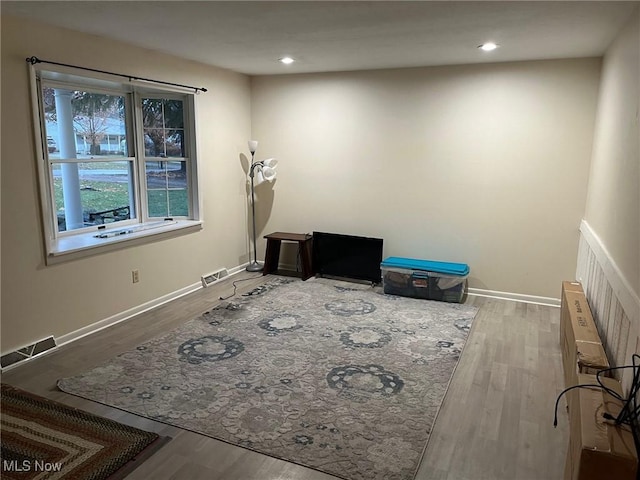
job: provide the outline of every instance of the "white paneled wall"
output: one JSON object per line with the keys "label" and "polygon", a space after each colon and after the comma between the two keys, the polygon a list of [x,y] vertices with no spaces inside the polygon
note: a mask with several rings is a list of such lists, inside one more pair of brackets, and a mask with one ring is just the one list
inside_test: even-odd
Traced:
{"label": "white paneled wall", "polygon": [[[587,222],[583,221],[580,228],[580,238],[576,277],[582,284],[586,294],[606,352],[613,367],[631,364],[633,353],[640,353],[640,301],[598,237],[593,231]],[[617,372],[616,378],[621,379],[624,390],[628,391],[632,378],[631,370]]]}

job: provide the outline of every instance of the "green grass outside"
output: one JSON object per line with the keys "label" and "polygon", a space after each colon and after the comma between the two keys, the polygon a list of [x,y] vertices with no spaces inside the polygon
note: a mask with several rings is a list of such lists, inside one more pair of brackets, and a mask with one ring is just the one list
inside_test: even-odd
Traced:
{"label": "green grass outside", "polygon": [[148,194],[149,216],[154,217],[177,216],[188,216],[188,206],[187,189],[183,189],[179,190],[169,190],[168,195],[169,209],[167,206],[167,190],[148,190]]}
{"label": "green grass outside", "polygon": [[[110,162],[101,161],[97,162],[82,162],[78,163],[79,168],[83,170],[113,170],[124,171],[128,170],[130,162],[126,161],[116,161]],[[61,171],[61,163],[55,163],[51,166],[53,171]]]}
{"label": "green grass outside", "polygon": [[[81,200],[84,211],[89,213],[98,212],[124,207],[129,205],[128,183],[92,181],[81,181]],[[170,210],[167,206],[167,190],[148,190],[149,217],[188,216],[188,197],[186,189],[178,190],[169,190],[168,194]],[[62,187],[62,181],[61,177],[55,177],[54,182],[55,209],[59,213],[64,213],[64,205]]]}
{"label": "green grass outside", "polygon": [[[110,170],[125,171],[129,169],[129,164],[132,162],[126,161],[96,161],[92,162],[78,162],[78,167],[82,170]],[[146,162],[148,168],[155,169],[161,169],[166,167],[170,171],[175,170],[179,170],[180,168],[181,161],[171,160],[152,160]],[[61,171],[61,163],[53,163],[52,168],[53,171]],[[99,157],[95,157],[97,160]]]}

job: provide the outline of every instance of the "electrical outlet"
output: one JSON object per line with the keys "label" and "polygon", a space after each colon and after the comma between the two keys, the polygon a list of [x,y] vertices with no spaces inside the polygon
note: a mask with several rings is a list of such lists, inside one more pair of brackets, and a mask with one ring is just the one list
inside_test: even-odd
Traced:
{"label": "electrical outlet", "polygon": [[132,270],[132,282],[134,283],[138,283],[139,281],[139,270]]}

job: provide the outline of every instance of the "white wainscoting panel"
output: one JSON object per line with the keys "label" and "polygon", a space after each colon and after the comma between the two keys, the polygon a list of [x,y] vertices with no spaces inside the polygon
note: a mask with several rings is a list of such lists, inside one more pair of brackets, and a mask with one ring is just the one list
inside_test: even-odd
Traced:
{"label": "white wainscoting panel", "polygon": [[[583,286],[607,355],[612,366],[631,365],[633,353],[640,353],[640,301],[628,282],[600,239],[591,228],[587,222],[583,220],[580,227],[580,236],[576,276]],[[631,384],[632,370],[617,371],[616,378],[621,379],[624,391],[627,392]]]}

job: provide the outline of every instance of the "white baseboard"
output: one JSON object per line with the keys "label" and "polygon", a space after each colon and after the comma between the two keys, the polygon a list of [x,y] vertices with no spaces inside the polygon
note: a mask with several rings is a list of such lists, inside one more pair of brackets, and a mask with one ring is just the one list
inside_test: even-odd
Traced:
{"label": "white baseboard", "polygon": [[[467,292],[469,295],[492,298],[514,301],[522,302],[526,303],[556,307],[560,307],[560,298],[555,298],[538,296],[519,294],[508,292],[497,291],[473,288],[468,288]],[[297,270],[295,265],[282,264],[281,267],[286,269]]]}
{"label": "white baseboard", "polygon": [[493,298],[539,305],[556,307],[560,307],[560,298],[545,297],[513,293],[473,288],[468,288],[468,294],[475,296]]}
{"label": "white baseboard", "polygon": [[[197,282],[170,293],[104,319],[70,333],[64,335],[57,338],[58,347],[84,337],[121,322],[147,311],[191,293],[203,288],[201,282]],[[229,274],[227,278],[243,271],[248,263],[235,267],[228,270]]]}
{"label": "white baseboard", "polygon": [[127,320],[139,314],[203,288],[201,282],[198,282],[145,303],[129,309],[56,338],[56,346],[38,355],[20,362],[2,368],[3,373],[4,372],[24,364],[35,358],[49,354],[57,350],[62,346],[80,339]]}
{"label": "white baseboard", "polygon": [[137,315],[152,309],[200,289],[203,288],[200,281],[165,295],[111,316],[80,329],[58,337],[58,347],[59,347],[114,325],[127,320]]}
{"label": "white baseboard", "polygon": [[[41,356],[55,351],[60,347],[132,318],[140,314],[203,288],[201,282],[197,282],[180,289],[124,311],[79,329],[56,338],[56,346],[37,356]],[[468,294],[470,295],[536,304],[560,307],[560,300],[553,298],[519,294],[473,288],[468,288]],[[244,271],[249,262],[228,269],[229,277]],[[28,362],[26,361],[4,367],[1,371],[6,371]],[[283,265],[283,267],[296,269],[294,265]]]}
{"label": "white baseboard", "polygon": [[[55,338],[56,346],[29,359],[2,368],[3,373],[4,372],[24,364],[34,358],[46,355],[55,351],[60,347],[102,330],[109,327],[130,319],[142,313],[189,294],[203,288],[201,282],[197,282],[150,301],[121,312],[82,328]],[[229,274],[227,278],[244,271],[249,262],[232,268],[228,270]],[[1,356],[6,353],[0,353]]]}
{"label": "white baseboard", "polygon": [[230,269],[228,269],[229,275],[230,276],[234,275],[241,272],[242,271],[244,271],[249,264],[249,262],[244,262],[246,263],[237,266]]}

